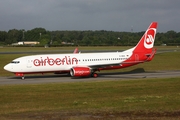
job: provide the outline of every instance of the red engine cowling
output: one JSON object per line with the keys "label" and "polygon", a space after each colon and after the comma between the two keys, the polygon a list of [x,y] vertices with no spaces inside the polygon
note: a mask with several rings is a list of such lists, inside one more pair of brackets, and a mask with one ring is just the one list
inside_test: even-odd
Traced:
{"label": "red engine cowling", "polygon": [[70,70],[70,75],[73,77],[86,77],[90,75],[91,73],[91,69],[88,67],[75,67]]}

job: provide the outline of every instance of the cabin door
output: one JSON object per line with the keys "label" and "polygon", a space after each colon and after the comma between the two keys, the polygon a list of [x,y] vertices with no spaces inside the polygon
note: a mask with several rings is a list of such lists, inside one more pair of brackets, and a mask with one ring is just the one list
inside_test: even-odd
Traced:
{"label": "cabin door", "polygon": [[32,63],[31,59],[27,59],[27,68],[31,68],[32,67]]}

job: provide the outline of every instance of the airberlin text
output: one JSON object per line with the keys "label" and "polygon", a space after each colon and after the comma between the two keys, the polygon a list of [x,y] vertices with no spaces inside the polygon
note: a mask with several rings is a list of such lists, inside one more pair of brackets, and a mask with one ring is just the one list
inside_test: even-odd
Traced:
{"label": "airberlin text", "polygon": [[33,62],[34,66],[45,66],[50,65],[48,66],[61,65],[71,65],[78,64],[78,59],[76,58],[72,58],[69,56],[65,56],[62,58],[52,58],[48,57],[44,58],[40,57],[40,59],[34,59]]}

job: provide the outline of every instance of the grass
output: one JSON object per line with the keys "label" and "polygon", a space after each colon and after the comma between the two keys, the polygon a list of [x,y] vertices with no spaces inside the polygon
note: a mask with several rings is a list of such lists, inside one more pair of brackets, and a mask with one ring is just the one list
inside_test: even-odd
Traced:
{"label": "grass", "polygon": [[[0,52],[22,52],[23,49],[23,52],[44,52],[42,51],[48,52],[46,51],[50,52],[49,51],[55,52],[53,51],[59,51],[61,52],[63,50],[72,51],[77,47],[79,47],[77,48],[81,51],[88,50],[88,51],[95,50],[99,51],[100,50],[108,51],[109,50],[121,51],[124,50],[134,47],[135,46],[93,46],[95,47],[90,46],[70,46],[66,47],[51,47],[47,48],[41,47],[0,47]],[[154,47],[157,48],[159,50],[180,50],[180,48],[176,46],[158,46]]]}
{"label": "grass", "polygon": [[[0,48],[0,52],[12,52],[16,51],[18,52],[22,52],[22,50],[25,52],[39,52],[46,51],[50,51],[54,52],[55,51],[59,51],[61,52],[62,50],[73,51],[77,46],[70,46],[68,47],[51,47],[47,48],[41,47],[6,47]],[[78,46],[78,49],[81,51],[86,50],[90,50],[88,51],[94,50],[98,50],[96,51],[101,50],[125,50],[129,48],[131,47],[123,46],[124,47],[120,46],[122,47],[116,46],[98,46],[94,47],[90,46],[89,47],[85,46]]]}
{"label": "grass", "polygon": [[163,113],[168,111],[173,112],[179,111],[180,107],[180,78],[165,78],[163,79],[144,79],[128,81],[103,81],[89,82],[67,83],[50,84],[32,85],[16,85],[0,86],[0,116],[10,116],[16,114],[21,114],[30,113],[28,114],[37,113],[45,113],[48,111],[54,112],[61,111],[69,111],[71,112],[78,111],[82,113],[87,113],[91,114],[98,113],[99,111],[107,113],[119,113],[131,111],[135,112],[144,111],[141,113],[150,113],[148,112]]}

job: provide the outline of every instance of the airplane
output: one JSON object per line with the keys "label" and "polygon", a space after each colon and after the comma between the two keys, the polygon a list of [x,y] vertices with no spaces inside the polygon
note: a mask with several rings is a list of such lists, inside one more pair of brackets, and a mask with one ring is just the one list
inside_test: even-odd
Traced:
{"label": "airplane", "polygon": [[75,49],[73,53],[71,54],[51,54],[33,55],[21,57],[15,59],[10,63],[4,66],[5,70],[13,73],[17,76],[21,76],[21,79],[25,79],[25,74],[46,73],[67,73],[71,75],[71,77],[98,77],[97,71],[106,70],[119,69],[131,66],[150,61],[153,59],[156,52],[156,48],[153,48],[156,34],[157,27],[158,23],[156,22],[152,22],[140,40],[135,47],[129,49],[121,52],[111,52],[89,53],[78,53],[78,49]]}

